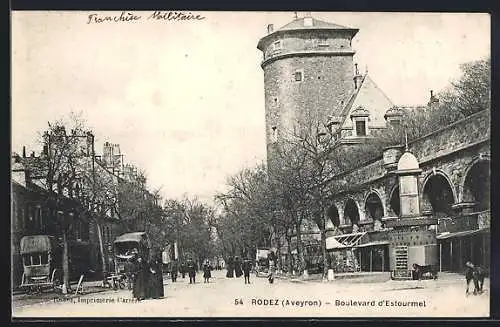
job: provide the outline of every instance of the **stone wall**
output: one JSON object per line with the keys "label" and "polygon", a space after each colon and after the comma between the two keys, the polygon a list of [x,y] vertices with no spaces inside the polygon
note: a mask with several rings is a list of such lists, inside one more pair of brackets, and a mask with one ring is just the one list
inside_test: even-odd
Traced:
{"label": "stone wall", "polygon": [[[481,156],[489,156],[490,122],[490,112],[482,111],[419,139],[409,143],[409,149],[417,158],[423,171],[419,179],[419,188],[421,195],[425,182],[430,175],[441,172],[448,177],[454,189],[455,202],[459,202],[464,177],[471,164]],[[342,199],[346,197],[362,198],[372,188],[377,189],[383,196],[382,200],[385,205],[384,208],[389,209],[390,193],[397,184],[397,179],[391,178],[391,174],[387,174],[382,157],[379,157],[358,168],[339,175],[331,181],[335,193],[334,197],[337,203],[342,204]],[[343,206],[338,206],[339,212],[343,211]]]}

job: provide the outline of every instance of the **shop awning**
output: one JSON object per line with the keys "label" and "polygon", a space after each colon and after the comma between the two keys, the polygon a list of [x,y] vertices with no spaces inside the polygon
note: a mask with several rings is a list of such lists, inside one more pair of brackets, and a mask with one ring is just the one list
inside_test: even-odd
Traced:
{"label": "shop awning", "polygon": [[336,236],[331,236],[333,237],[328,237],[326,240],[326,249],[329,250],[345,248],[346,246],[338,241],[335,237]]}
{"label": "shop awning", "polygon": [[473,230],[457,232],[452,233],[448,232],[437,235],[438,240],[442,239],[455,238],[467,236],[482,233],[488,233],[490,232],[490,228],[485,228],[481,229]]}
{"label": "shop awning", "polygon": [[127,233],[117,237],[114,243],[129,242],[139,242],[143,241],[146,237],[146,233],[144,232],[134,232],[130,233]]}
{"label": "shop awning", "polygon": [[388,245],[389,243],[389,241],[372,241],[374,242],[370,242],[362,244],[355,246],[355,248],[362,248],[374,246]]}
{"label": "shop awning", "polygon": [[358,245],[358,244],[361,239],[367,232],[359,232],[357,233],[344,234],[340,235],[334,236],[335,239],[346,247],[352,247]]}

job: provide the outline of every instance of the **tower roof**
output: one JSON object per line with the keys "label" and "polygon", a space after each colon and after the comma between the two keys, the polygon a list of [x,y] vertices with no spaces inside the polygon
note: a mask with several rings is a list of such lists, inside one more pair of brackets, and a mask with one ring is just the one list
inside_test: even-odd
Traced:
{"label": "tower roof", "polygon": [[301,17],[303,18],[298,18],[269,34],[260,39],[257,48],[262,50],[264,42],[269,39],[280,34],[296,31],[316,31],[320,30],[327,31],[344,31],[350,33],[352,38],[360,30],[358,29],[344,26],[333,23],[327,22],[310,17]]}
{"label": "tower roof", "polygon": [[336,24],[323,21],[310,17],[312,24],[306,24],[305,21],[308,17],[301,17],[303,18],[298,18],[278,29],[277,31],[301,30],[308,30],[312,29],[315,30],[319,29],[334,30],[346,30],[359,31],[356,29]]}

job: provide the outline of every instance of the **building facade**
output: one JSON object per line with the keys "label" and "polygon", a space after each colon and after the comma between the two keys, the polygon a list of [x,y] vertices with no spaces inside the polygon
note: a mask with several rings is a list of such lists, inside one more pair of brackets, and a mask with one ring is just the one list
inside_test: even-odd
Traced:
{"label": "building facade", "polygon": [[[487,109],[406,144],[387,148],[375,158],[351,170],[339,174],[330,181],[334,190],[328,200],[331,204],[325,215],[327,236],[337,238],[342,246],[353,250],[359,270],[400,271],[392,276],[408,278],[413,263],[439,265],[441,271],[462,271],[464,262],[469,261],[489,267],[490,169],[489,165],[490,141],[490,115]],[[362,75],[353,60],[352,40],[359,30],[321,21],[306,15],[275,31],[271,24],[268,28],[268,34],[260,40],[257,47],[263,52],[264,83],[268,164],[273,158],[274,147],[301,128],[325,126],[335,137],[336,146],[352,147],[369,141],[392,126],[397,127],[401,125],[406,108],[396,107],[365,71]],[[304,231],[310,238],[319,240],[319,230],[306,227]],[[428,106],[436,105],[439,101],[432,93]]]}
{"label": "building facade", "polygon": [[[51,135],[45,133],[43,151],[37,156],[34,151],[27,157],[25,147],[22,155],[12,153],[11,176],[11,215],[12,233],[11,238],[13,265],[12,277],[14,287],[20,284],[23,269],[19,251],[21,237],[32,235],[52,235],[62,245],[62,230],[61,221],[66,222],[70,259],[71,278],[77,278],[82,274],[88,276],[98,275],[102,272],[101,243],[103,247],[107,271],[114,269],[112,262],[113,254],[113,243],[116,237],[126,231],[135,231],[143,225],[143,221],[134,221],[136,217],[125,217],[129,219],[120,219],[119,184],[129,182],[124,177],[131,178],[123,163],[123,157],[117,144],[104,143],[102,156],[95,155],[93,135],[88,133],[80,135],[73,130],[69,134],[62,128],[59,132]],[[71,149],[74,162],[78,161],[74,182],[60,190],[53,188],[53,192],[59,193],[60,202],[56,203],[51,196],[47,180],[49,156],[69,150],[58,149],[58,138],[74,137],[75,142],[66,142],[76,145]],[[84,196],[82,190],[85,178],[93,179],[96,194],[100,194],[99,198],[94,199],[94,203]]]}

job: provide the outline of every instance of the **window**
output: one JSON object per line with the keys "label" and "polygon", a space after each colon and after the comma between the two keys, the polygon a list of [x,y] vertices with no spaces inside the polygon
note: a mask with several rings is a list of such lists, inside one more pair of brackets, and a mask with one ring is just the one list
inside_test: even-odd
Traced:
{"label": "window", "polygon": [[43,218],[44,212],[41,206],[38,207],[39,223],[40,229],[43,230],[45,229]]}
{"label": "window", "polygon": [[366,122],[364,121],[356,121],[356,135],[359,136],[366,136]]}
{"label": "window", "polygon": [[295,81],[299,82],[303,80],[303,73],[300,71],[296,71],[294,74]]}
{"label": "window", "polygon": [[318,47],[329,47],[328,39],[326,38],[321,38],[319,39],[318,39],[317,43]]}
{"label": "window", "polygon": [[275,41],[273,44],[273,51],[278,51],[282,50],[283,46],[282,42],[280,39],[279,41]]}

